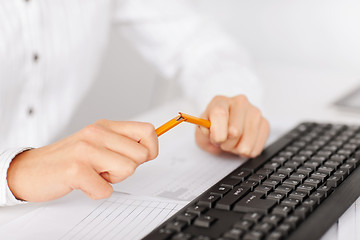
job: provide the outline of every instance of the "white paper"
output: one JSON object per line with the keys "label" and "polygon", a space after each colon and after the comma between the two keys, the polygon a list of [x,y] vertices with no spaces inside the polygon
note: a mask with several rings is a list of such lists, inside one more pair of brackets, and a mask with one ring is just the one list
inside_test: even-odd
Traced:
{"label": "white paper", "polygon": [[130,195],[116,192],[108,199],[99,201],[86,200],[86,198],[80,197],[67,201],[55,202],[32,212],[0,228],[0,233],[1,239],[7,239],[11,240],[20,239],[34,239],[41,240],[56,239],[60,240],[75,239],[102,239],[106,240],[113,239],[140,239],[183,207],[188,202],[183,202],[165,199]]}
{"label": "white paper", "polygon": [[114,185],[114,189],[118,191],[141,195],[161,197],[177,200],[181,200],[190,201],[242,164],[246,160],[235,156],[214,156],[201,150],[194,141],[194,131],[193,126],[185,125],[189,123],[183,123],[183,126],[179,126],[164,135],[160,137],[160,153],[157,159],[147,163],[137,169],[135,174],[121,183]]}

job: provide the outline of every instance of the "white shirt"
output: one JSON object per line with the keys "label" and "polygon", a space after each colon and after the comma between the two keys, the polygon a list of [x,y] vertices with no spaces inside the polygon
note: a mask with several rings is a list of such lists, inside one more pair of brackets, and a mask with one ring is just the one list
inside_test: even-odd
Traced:
{"label": "white shirt", "polygon": [[30,147],[38,147],[48,144],[51,138],[57,135],[68,122],[77,105],[88,89],[96,75],[112,24],[117,24],[125,35],[146,59],[159,69],[166,79],[178,81],[182,84],[185,95],[197,102],[203,107],[216,94],[235,95],[243,93],[250,95],[250,99],[257,102],[259,92],[256,78],[247,68],[247,62],[244,52],[229,38],[210,22],[194,13],[183,1],[167,0],[11,0],[0,0],[0,205],[9,205],[20,203],[14,197],[8,187],[6,177],[9,164],[18,153]]}

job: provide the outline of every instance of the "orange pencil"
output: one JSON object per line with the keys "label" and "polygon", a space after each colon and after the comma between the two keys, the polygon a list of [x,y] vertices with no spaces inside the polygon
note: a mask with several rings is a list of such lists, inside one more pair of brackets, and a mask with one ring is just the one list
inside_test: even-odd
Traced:
{"label": "orange pencil", "polygon": [[210,121],[192,116],[190,115],[179,112],[180,115],[172,119],[156,129],[157,136],[159,136],[171,129],[179,124],[184,121],[198,125],[208,128],[210,128],[211,124]]}

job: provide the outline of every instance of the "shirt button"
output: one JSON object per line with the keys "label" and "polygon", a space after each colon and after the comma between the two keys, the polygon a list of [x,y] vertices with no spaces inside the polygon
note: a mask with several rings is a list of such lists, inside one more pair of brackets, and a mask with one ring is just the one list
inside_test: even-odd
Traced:
{"label": "shirt button", "polygon": [[34,114],[34,110],[33,107],[29,107],[27,112],[29,116],[32,116]]}
{"label": "shirt button", "polygon": [[36,62],[39,60],[39,55],[36,53],[34,53],[33,56],[33,61]]}

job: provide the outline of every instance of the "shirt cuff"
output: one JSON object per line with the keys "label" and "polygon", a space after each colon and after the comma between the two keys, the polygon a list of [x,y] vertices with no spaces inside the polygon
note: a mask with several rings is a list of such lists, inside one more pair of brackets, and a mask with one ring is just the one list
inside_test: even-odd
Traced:
{"label": "shirt cuff", "polygon": [[15,157],[17,155],[27,150],[32,149],[28,147],[25,148],[18,148],[4,149],[0,149],[0,206],[9,206],[24,203],[24,201],[18,200],[13,194],[9,188],[7,180],[7,174],[9,166],[11,162]]}

